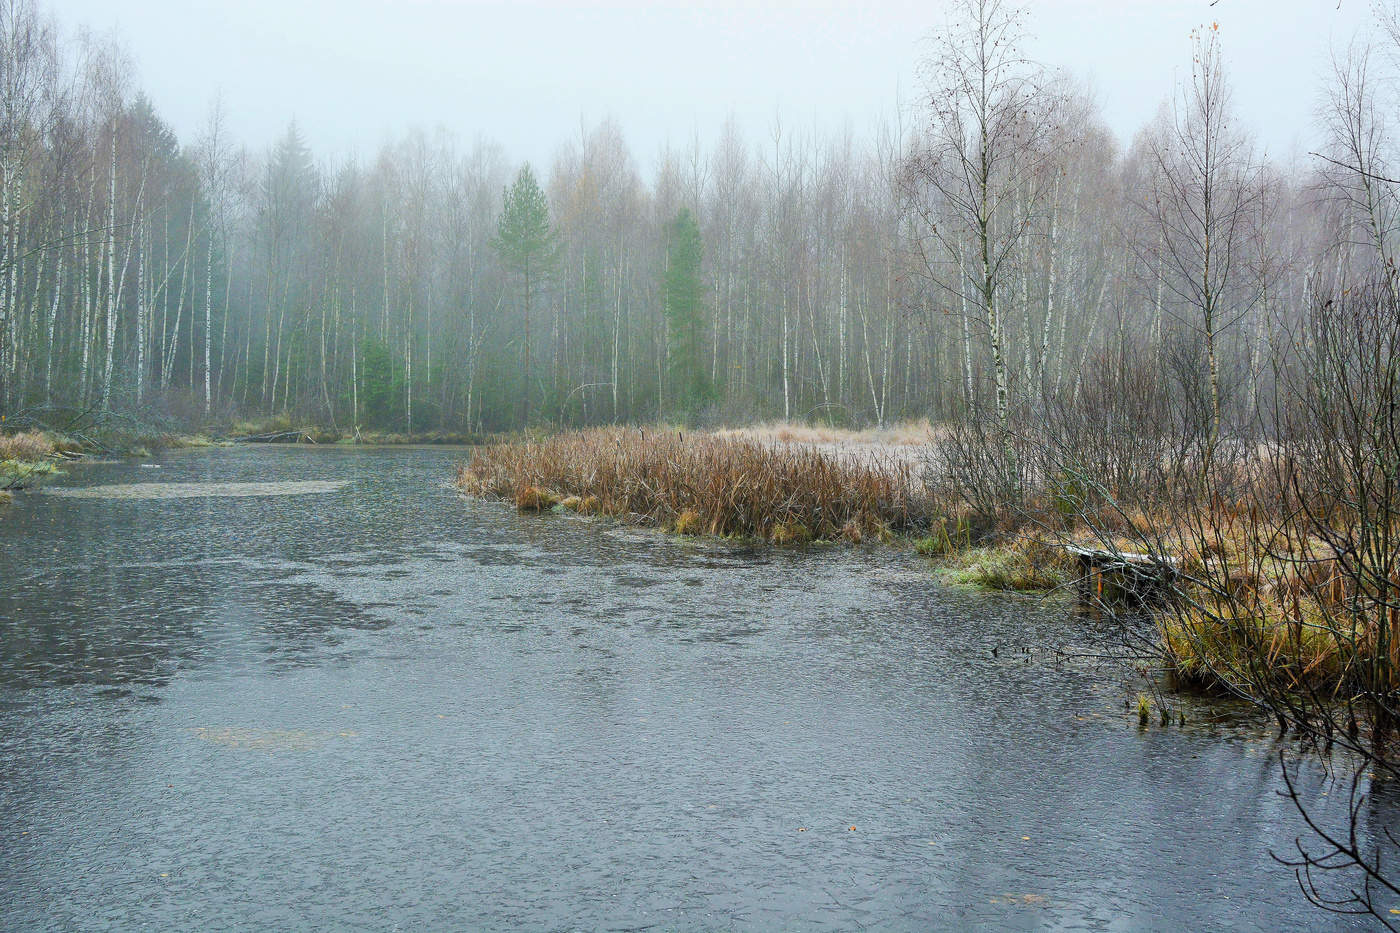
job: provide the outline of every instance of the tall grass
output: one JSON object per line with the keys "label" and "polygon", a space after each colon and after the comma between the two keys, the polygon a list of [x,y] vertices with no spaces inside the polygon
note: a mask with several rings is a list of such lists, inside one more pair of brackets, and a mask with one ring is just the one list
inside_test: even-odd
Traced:
{"label": "tall grass", "polygon": [[0,501],[10,501],[8,490],[23,488],[31,482],[56,470],[53,458],[57,449],[52,439],[43,432],[33,430],[12,434],[0,434],[0,489],[4,494]]}
{"label": "tall grass", "polygon": [[855,541],[926,529],[930,506],[908,463],[854,462],[810,447],[770,445],[736,437],[629,429],[598,429],[481,448],[457,471],[457,485],[467,493],[507,499],[526,511],[561,504],[585,512],[634,517],[680,533],[756,538],[778,543],[842,539]]}
{"label": "tall grass", "polygon": [[47,459],[55,453],[55,445],[45,433],[38,431],[27,431],[13,434],[0,434],[0,461],[12,461],[33,463]]}

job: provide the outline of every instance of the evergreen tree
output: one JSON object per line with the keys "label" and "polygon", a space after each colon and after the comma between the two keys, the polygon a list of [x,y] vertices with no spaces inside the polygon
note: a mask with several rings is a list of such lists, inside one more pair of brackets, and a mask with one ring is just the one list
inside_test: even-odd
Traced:
{"label": "evergreen tree", "polygon": [[667,258],[663,281],[663,296],[667,338],[667,365],[673,409],[678,412],[693,412],[709,399],[711,386],[704,358],[704,297],[701,269],[703,246],[701,231],[689,208],[682,208],[668,227]]}
{"label": "evergreen tree", "polygon": [[362,411],[357,420],[373,428],[388,430],[392,427],[395,393],[395,369],[390,348],[381,341],[367,338],[362,340],[359,348],[358,371],[360,386],[358,394]]}
{"label": "evergreen tree", "polygon": [[519,281],[523,307],[522,330],[524,388],[522,394],[523,424],[528,424],[531,416],[530,397],[531,370],[530,343],[531,310],[537,294],[546,284],[558,257],[557,237],[550,223],[548,200],[534,176],[528,162],[520,170],[514,183],[505,190],[503,211],[498,220],[496,235],[491,244],[500,254],[504,265]]}

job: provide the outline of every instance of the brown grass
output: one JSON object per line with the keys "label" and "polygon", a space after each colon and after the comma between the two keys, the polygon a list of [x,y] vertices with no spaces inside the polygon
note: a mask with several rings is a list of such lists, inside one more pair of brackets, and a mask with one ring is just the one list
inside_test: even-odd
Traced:
{"label": "brown grass", "polygon": [[628,429],[597,429],[534,441],[500,444],[475,450],[470,461],[459,468],[456,483],[465,492],[511,500],[524,509],[560,504],[583,513],[637,518],[683,534],[758,538],[782,544],[814,540],[883,538],[895,531],[914,531],[927,525],[928,506],[907,466],[876,467],[851,462],[818,450],[801,447],[779,447],[731,436]]}
{"label": "brown grass", "polygon": [[[1342,698],[1373,677],[1378,657],[1385,660],[1378,669],[1400,674],[1400,644],[1391,634],[1400,630],[1400,612],[1392,608],[1400,580],[1380,581],[1359,588],[1357,573],[1345,573],[1336,550],[1314,535],[1306,536],[1282,514],[1282,503],[1275,515],[1237,501],[1217,501],[1177,511],[1149,514],[1139,511],[1092,516],[1093,530],[1081,525],[1065,534],[1083,544],[1129,552],[1150,552],[1170,557],[1183,575],[1176,598],[1157,612],[1161,651],[1168,670],[1182,684],[1254,695],[1263,685],[1266,689]],[[1400,690],[1399,680],[1381,685],[1386,690]]]}
{"label": "brown grass", "polygon": [[0,434],[0,461],[6,460],[32,463],[47,459],[55,454],[56,450],[54,443],[47,435],[39,431],[28,431],[14,434]]}

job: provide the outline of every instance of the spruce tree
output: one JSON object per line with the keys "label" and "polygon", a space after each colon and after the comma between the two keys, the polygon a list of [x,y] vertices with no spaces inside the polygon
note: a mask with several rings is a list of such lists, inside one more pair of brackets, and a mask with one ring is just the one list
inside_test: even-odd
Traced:
{"label": "spruce tree", "polygon": [[667,260],[663,280],[664,311],[667,328],[667,367],[674,412],[691,414],[708,400],[710,393],[709,377],[704,362],[704,294],[701,269],[703,254],[702,234],[689,208],[682,208],[668,227]]}
{"label": "spruce tree", "polygon": [[551,225],[547,197],[538,184],[527,162],[520,170],[514,183],[504,191],[504,206],[492,244],[499,253],[505,266],[519,281],[523,315],[522,324],[523,363],[522,424],[528,425],[531,416],[530,395],[531,374],[530,345],[530,323],[532,306],[557,262],[558,252],[556,235]]}

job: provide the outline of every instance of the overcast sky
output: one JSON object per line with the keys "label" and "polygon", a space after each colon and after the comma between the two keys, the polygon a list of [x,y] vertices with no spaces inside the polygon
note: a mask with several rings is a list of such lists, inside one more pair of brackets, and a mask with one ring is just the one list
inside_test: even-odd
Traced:
{"label": "overcast sky", "polygon": [[[80,25],[116,34],[136,60],[139,82],[184,140],[194,139],[216,94],[222,94],[235,134],[250,147],[264,148],[294,117],[319,156],[370,155],[382,141],[413,126],[444,127],[468,140],[480,134],[501,142],[513,156],[548,165],[559,142],[577,135],[580,123],[616,117],[642,167],[649,169],[665,140],[708,139],[731,111],[753,138],[765,133],[777,111],[788,126],[833,128],[848,123],[860,134],[917,96],[917,64],[929,33],[946,18],[941,0],[871,0],[867,2],[696,0],[611,0],[605,3],[520,0],[60,0],[49,5],[70,35]],[[1194,0],[1030,0],[1033,55],[1093,81],[1110,125],[1125,143],[1150,118],[1189,64],[1188,32],[1197,25],[1218,21],[1238,110],[1270,153],[1285,160],[1311,144],[1313,117],[1330,45],[1344,46],[1357,30],[1372,30],[1368,0]]]}

